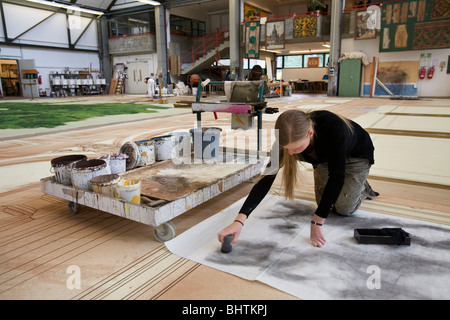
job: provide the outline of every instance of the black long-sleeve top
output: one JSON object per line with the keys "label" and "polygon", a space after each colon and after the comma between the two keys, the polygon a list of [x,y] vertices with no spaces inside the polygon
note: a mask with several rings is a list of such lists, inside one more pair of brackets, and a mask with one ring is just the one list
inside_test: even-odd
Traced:
{"label": "black long-sleeve top", "polygon": [[[311,112],[310,116],[314,125],[314,150],[317,156],[316,160],[309,157],[305,151],[297,156],[299,161],[305,161],[313,164],[324,163],[328,163],[329,176],[319,204],[315,213],[322,218],[327,218],[330,211],[338,198],[344,183],[345,173],[345,164],[347,158],[365,158],[369,160],[372,165],[374,162],[374,147],[369,134],[356,122],[349,120],[353,128],[353,133],[349,130],[346,124],[340,117],[329,111],[322,110]],[[277,171],[273,174],[263,176],[254,186],[239,212],[248,216],[258,205],[268,193],[276,177]],[[282,162],[283,152],[280,148],[280,165]]]}

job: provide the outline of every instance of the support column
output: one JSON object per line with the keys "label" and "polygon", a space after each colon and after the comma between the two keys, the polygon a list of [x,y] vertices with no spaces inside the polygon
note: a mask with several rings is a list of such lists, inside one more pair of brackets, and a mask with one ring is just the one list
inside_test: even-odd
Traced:
{"label": "support column", "polygon": [[331,10],[331,19],[330,42],[330,59],[328,67],[329,72],[328,89],[328,96],[337,96],[338,72],[338,60],[341,54],[341,43],[340,28],[342,15],[343,1],[341,0],[333,0]]}
{"label": "support column", "polygon": [[240,63],[240,18],[241,0],[229,0],[229,26],[230,24],[229,32],[230,54],[230,75],[232,80],[236,80],[241,76]]}
{"label": "support column", "polygon": [[107,89],[111,83],[112,77],[112,72],[110,55],[109,50],[108,38],[109,33],[108,22],[106,18],[102,17],[100,20],[100,42],[99,44],[100,54],[101,70],[104,77],[106,80],[107,85],[108,83]]}
{"label": "support column", "polygon": [[163,5],[158,5],[160,6],[155,6],[155,13],[156,35],[156,46],[157,50],[158,70],[162,70],[163,79],[161,86],[165,87],[167,83],[167,67],[168,63],[167,58],[167,50],[166,27],[166,10]]}

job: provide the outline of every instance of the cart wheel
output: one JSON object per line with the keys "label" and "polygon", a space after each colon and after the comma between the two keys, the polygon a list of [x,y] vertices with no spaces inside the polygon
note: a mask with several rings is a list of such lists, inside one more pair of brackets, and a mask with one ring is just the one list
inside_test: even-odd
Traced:
{"label": "cart wheel", "polygon": [[154,228],[154,235],[157,241],[162,242],[168,241],[174,238],[176,234],[176,230],[175,226],[171,221],[164,223],[159,226]]}
{"label": "cart wheel", "polygon": [[79,204],[74,202],[68,201],[67,200],[68,207],[70,211],[70,212],[75,214],[79,212],[80,206]]}

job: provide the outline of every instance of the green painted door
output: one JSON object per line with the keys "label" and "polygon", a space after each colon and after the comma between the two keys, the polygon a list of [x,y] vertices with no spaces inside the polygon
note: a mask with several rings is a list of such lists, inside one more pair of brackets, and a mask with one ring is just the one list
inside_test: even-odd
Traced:
{"label": "green painted door", "polygon": [[339,71],[338,96],[349,97],[360,97],[361,72],[362,68],[360,59],[345,59],[340,62]]}

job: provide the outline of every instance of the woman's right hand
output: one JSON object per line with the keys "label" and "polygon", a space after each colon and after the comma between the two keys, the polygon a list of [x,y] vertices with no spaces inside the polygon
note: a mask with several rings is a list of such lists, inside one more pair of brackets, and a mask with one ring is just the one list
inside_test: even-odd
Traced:
{"label": "woman's right hand", "polygon": [[218,239],[222,244],[224,241],[224,237],[229,235],[231,234],[233,235],[233,239],[231,243],[232,244],[234,244],[237,240],[241,232],[244,223],[247,217],[243,214],[239,214],[237,218],[235,220],[241,221],[242,223],[235,221],[231,224],[218,233]]}

